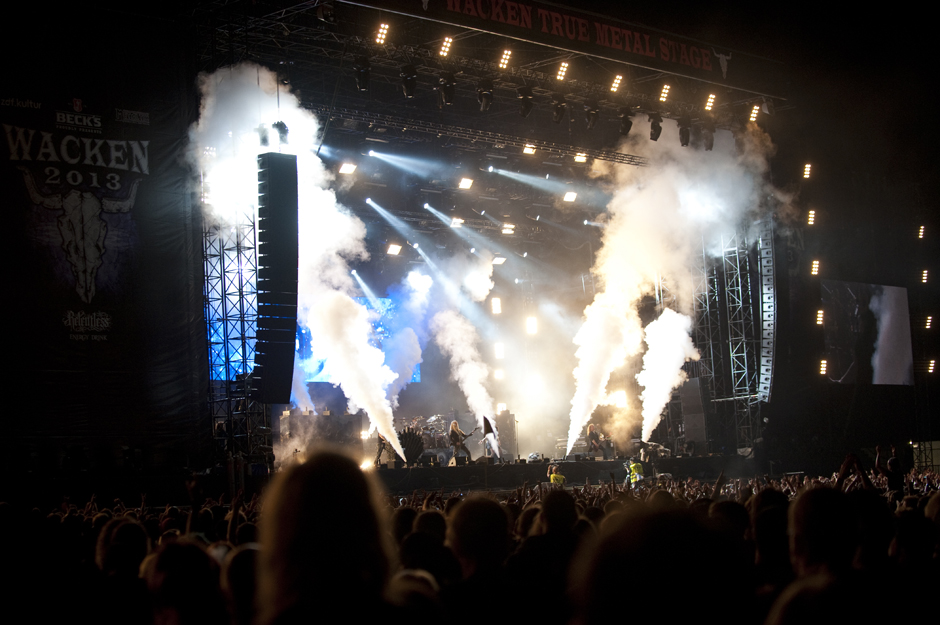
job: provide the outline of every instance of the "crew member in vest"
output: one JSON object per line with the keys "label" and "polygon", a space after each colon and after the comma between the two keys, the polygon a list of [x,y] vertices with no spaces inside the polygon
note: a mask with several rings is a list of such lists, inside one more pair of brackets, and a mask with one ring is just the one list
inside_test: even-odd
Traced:
{"label": "crew member in vest", "polygon": [[559,465],[551,464],[548,469],[547,476],[550,480],[550,483],[554,486],[559,486],[564,489],[566,478],[561,471]]}
{"label": "crew member in vest", "polygon": [[629,473],[629,477],[631,488],[634,488],[638,481],[643,480],[643,469],[641,463],[634,457],[630,459]]}

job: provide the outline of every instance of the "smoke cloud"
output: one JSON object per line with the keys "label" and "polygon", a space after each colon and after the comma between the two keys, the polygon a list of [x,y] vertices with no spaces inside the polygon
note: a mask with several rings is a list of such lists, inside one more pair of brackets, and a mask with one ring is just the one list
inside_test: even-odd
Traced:
{"label": "smoke cloud", "polygon": [[451,375],[465,395],[469,409],[476,416],[478,424],[482,427],[484,415],[492,416],[494,412],[494,401],[484,385],[489,375],[489,368],[483,361],[477,346],[479,339],[475,328],[468,320],[452,309],[438,312],[432,319],[430,325],[435,341],[445,355],[449,358],[451,366]]}
{"label": "smoke cloud", "polygon": [[[757,212],[766,193],[762,177],[767,169],[766,158],[771,149],[768,138],[753,124],[739,139],[737,150],[730,132],[718,131],[713,152],[679,147],[677,126],[667,122],[657,143],[638,136],[628,140],[621,150],[649,158],[649,167],[610,166],[616,192],[607,208],[606,228],[593,270],[603,288],[585,310],[583,324],[575,337],[578,364],[574,372],[576,390],[571,402],[568,453],[593,412],[606,395],[611,373],[641,351],[644,332],[638,311],[642,299],[661,291],[665,306],[690,313],[692,290],[689,268],[695,254],[702,254],[704,241],[706,249],[718,253],[718,247],[711,244],[723,234],[732,234],[750,212]],[[673,330],[647,342],[650,357],[640,383],[649,385],[644,393],[643,415],[661,411],[669,397],[662,401],[661,386],[676,383],[684,356],[691,358],[688,324],[681,336],[675,332],[676,320],[670,315],[653,330],[656,334],[664,325]],[[667,372],[666,361],[674,369]]]}
{"label": "smoke cloud", "polygon": [[[211,214],[224,223],[237,222],[244,214],[253,215],[257,188],[257,154],[274,151],[298,156],[299,245],[298,323],[310,330],[312,349],[317,358],[327,358],[325,367],[353,405],[364,410],[376,427],[403,456],[393,425],[391,405],[384,392],[397,375],[385,364],[381,350],[369,344],[371,332],[367,310],[353,299],[354,284],[349,274],[348,261],[367,259],[364,225],[335,201],[331,176],[315,155],[315,138],[320,127],[315,117],[301,107],[296,97],[279,86],[275,73],[248,62],[198,77],[202,100],[199,120],[191,130],[190,159],[203,175],[205,202]],[[300,406],[309,402],[309,397],[295,380],[294,396]],[[282,140],[273,124],[283,121],[288,133]]]}
{"label": "smoke cloud", "polygon": [[642,415],[643,419],[641,439],[646,442],[660,421],[662,409],[670,399],[671,391],[687,380],[687,375],[680,369],[685,361],[699,359],[699,352],[695,349],[690,336],[692,318],[667,308],[657,319],[646,326],[645,335],[647,350],[643,358],[643,370],[636,376],[637,380],[644,388],[640,398],[643,403]]}

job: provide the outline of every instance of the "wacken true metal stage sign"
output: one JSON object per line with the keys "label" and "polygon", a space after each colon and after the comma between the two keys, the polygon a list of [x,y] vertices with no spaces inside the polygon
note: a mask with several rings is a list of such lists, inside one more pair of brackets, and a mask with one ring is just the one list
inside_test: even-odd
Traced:
{"label": "wacken true metal stage sign", "polygon": [[[505,0],[341,0],[346,3],[443,23],[493,34],[543,44],[547,46],[709,82],[761,95],[779,97],[771,92],[767,79],[782,72],[782,65],[776,62],[612,18],[545,2]],[[623,13],[629,13],[629,7],[624,4]]]}

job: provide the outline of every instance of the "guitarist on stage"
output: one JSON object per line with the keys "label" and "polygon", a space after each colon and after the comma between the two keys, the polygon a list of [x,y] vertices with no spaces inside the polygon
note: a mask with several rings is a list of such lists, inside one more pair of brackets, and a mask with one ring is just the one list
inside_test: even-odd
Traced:
{"label": "guitarist on stage", "polygon": [[601,451],[603,455],[604,460],[608,460],[608,454],[606,446],[600,439],[600,435],[596,430],[595,424],[590,424],[588,427],[588,431],[586,439],[588,446],[588,451],[592,454]]}
{"label": "guitarist on stage", "polygon": [[469,435],[464,433],[460,428],[457,421],[453,420],[450,426],[449,436],[451,445],[454,449],[454,457],[456,457],[459,451],[462,451],[466,454],[468,462],[472,462],[471,455],[464,442]]}

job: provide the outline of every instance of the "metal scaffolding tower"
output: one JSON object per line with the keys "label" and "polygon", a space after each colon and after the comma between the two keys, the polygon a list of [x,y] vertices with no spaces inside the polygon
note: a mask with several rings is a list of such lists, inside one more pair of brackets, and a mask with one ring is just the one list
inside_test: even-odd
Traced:
{"label": "metal scaffolding tower", "polygon": [[209,355],[209,382],[208,397],[217,457],[227,452],[250,458],[257,451],[256,447],[265,443],[263,434],[266,430],[264,406],[250,397],[250,376],[254,365],[257,316],[255,218],[253,210],[239,215],[235,223],[205,222],[203,242],[205,263],[205,310]]}
{"label": "metal scaffolding tower", "polygon": [[748,254],[747,225],[743,225],[737,232],[721,235],[721,265],[726,307],[725,324],[729,350],[730,380],[730,398],[733,408],[736,447],[740,455],[751,456],[754,441],[760,436],[760,406],[757,393],[758,381],[758,333],[754,321],[754,313],[752,301],[752,288]]}

